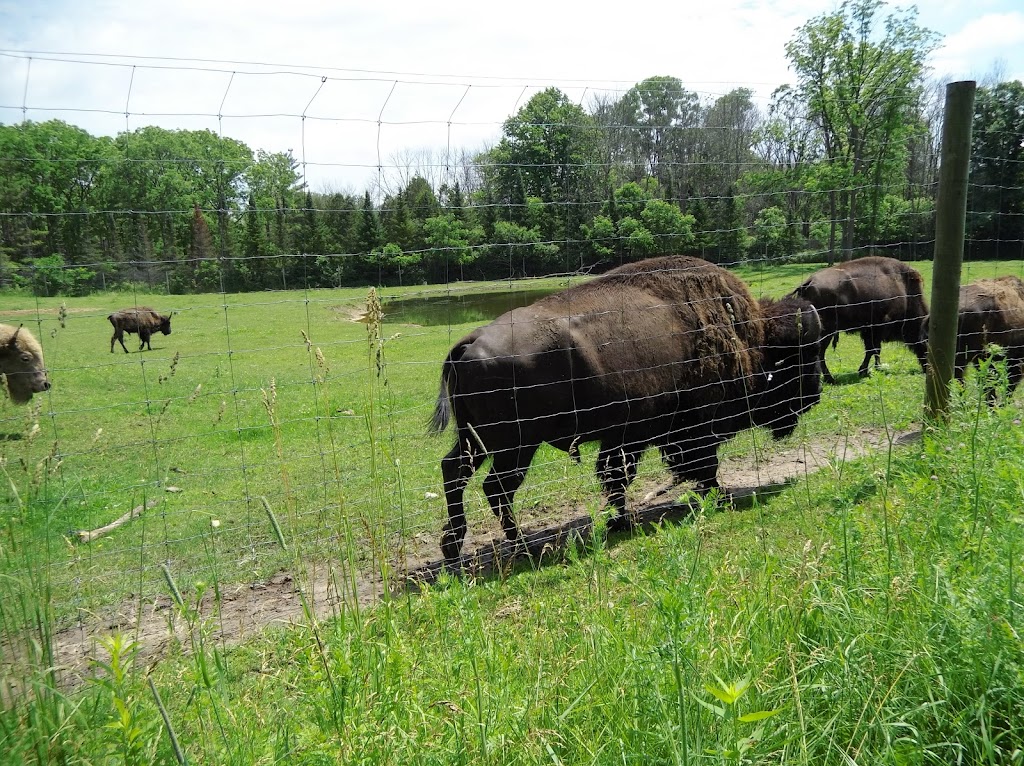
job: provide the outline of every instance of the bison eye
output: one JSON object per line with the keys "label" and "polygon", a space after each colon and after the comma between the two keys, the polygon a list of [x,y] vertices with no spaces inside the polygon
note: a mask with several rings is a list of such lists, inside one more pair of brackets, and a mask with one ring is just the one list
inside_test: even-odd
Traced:
{"label": "bison eye", "polygon": [[30,362],[32,358],[32,356],[26,353],[21,355],[21,360],[24,362]]}

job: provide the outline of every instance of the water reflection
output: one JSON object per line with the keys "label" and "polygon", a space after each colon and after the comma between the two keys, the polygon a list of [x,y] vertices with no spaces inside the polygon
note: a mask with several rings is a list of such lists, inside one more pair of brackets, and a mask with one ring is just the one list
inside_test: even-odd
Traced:
{"label": "water reflection", "polygon": [[508,311],[531,303],[562,288],[552,287],[539,289],[509,290],[481,293],[471,293],[426,297],[385,300],[382,307],[385,314],[385,323],[411,324],[423,326],[440,326],[470,323],[486,323]]}

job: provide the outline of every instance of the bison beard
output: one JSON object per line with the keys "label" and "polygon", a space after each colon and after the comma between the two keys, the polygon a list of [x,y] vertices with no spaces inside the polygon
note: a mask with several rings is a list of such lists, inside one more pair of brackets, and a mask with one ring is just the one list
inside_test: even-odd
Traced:
{"label": "bison beard", "polygon": [[701,259],[678,256],[653,259],[620,267],[596,279],[505,314],[456,343],[442,365],[441,387],[430,428],[442,432],[454,415],[457,442],[441,464],[448,515],[440,546],[448,564],[457,564],[467,529],[462,497],[467,483],[489,456],[493,461],[483,489],[510,542],[522,543],[513,512],[513,499],[539,446],[545,442],[576,457],[579,443],[598,441],[597,477],[619,523],[627,523],[625,493],[646,447],[658,447],[676,478],[696,481],[700,492],[717,487],[718,445],[752,424],[767,426],[778,439],[794,431],[799,416],[820,399],[821,385],[817,350],[821,329],[816,310],[802,298],[757,303],[738,277]]}
{"label": "bison beard", "polygon": [[30,401],[34,394],[49,390],[51,386],[43,358],[42,348],[36,338],[26,329],[0,323],[0,390],[6,383],[6,390],[15,404],[24,404]]}
{"label": "bison beard", "polygon": [[[955,367],[955,378],[962,381],[967,367],[973,363],[979,367],[982,359],[1005,360],[1007,367],[1007,397],[1011,396],[1024,375],[1024,282],[1014,276],[1004,276],[999,278],[979,280],[961,288],[959,298],[958,333]],[[996,389],[992,381],[986,381],[984,387],[988,401],[995,403]],[[992,349],[993,345],[1001,349],[995,353]]]}
{"label": "bison beard", "polygon": [[812,302],[818,311],[823,326],[820,353],[822,369],[826,382],[836,382],[825,364],[825,353],[830,342],[835,346],[840,332],[859,332],[865,348],[865,356],[858,370],[860,377],[868,376],[870,359],[874,356],[876,368],[880,362],[881,342],[902,341],[914,352],[923,370],[927,361],[927,308],[923,296],[921,276],[915,269],[893,258],[869,256],[820,270],[803,282],[792,294]]}

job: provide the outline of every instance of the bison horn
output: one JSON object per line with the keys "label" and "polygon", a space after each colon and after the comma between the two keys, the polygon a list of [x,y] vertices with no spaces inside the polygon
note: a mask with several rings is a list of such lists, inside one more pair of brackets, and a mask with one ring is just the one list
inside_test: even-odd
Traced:
{"label": "bison horn", "polygon": [[8,345],[13,348],[17,346],[17,337],[24,325],[22,323],[14,332],[8,342]]}

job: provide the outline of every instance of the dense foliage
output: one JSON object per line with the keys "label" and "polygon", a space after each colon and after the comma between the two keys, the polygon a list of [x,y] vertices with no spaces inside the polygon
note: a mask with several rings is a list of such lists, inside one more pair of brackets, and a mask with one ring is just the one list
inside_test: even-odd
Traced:
{"label": "dense foliage", "polygon": [[[411,156],[396,158],[380,184],[363,192],[310,190],[292,153],[263,151],[206,130],[170,130],[150,125],[109,139],[57,120],[0,126],[0,286],[31,287],[37,294],[74,294],[137,280],[175,292],[431,282],[533,275],[597,269],[665,252],[692,252],[719,262],[785,257],[802,252],[835,260],[872,247],[915,259],[931,254],[942,89],[926,84],[925,60],[936,44],[935,35],[917,25],[913,8],[883,17],[881,0],[847,0],[837,10],[809,20],[785,47],[796,83],[778,88],[764,111],[745,87],[711,98],[689,90],[674,76],[653,76],[620,93],[598,95],[584,108],[553,86],[536,94],[504,122],[496,144],[445,169]],[[976,111],[969,255],[1019,258],[1024,216],[1024,85],[1005,81],[979,89]]]}

